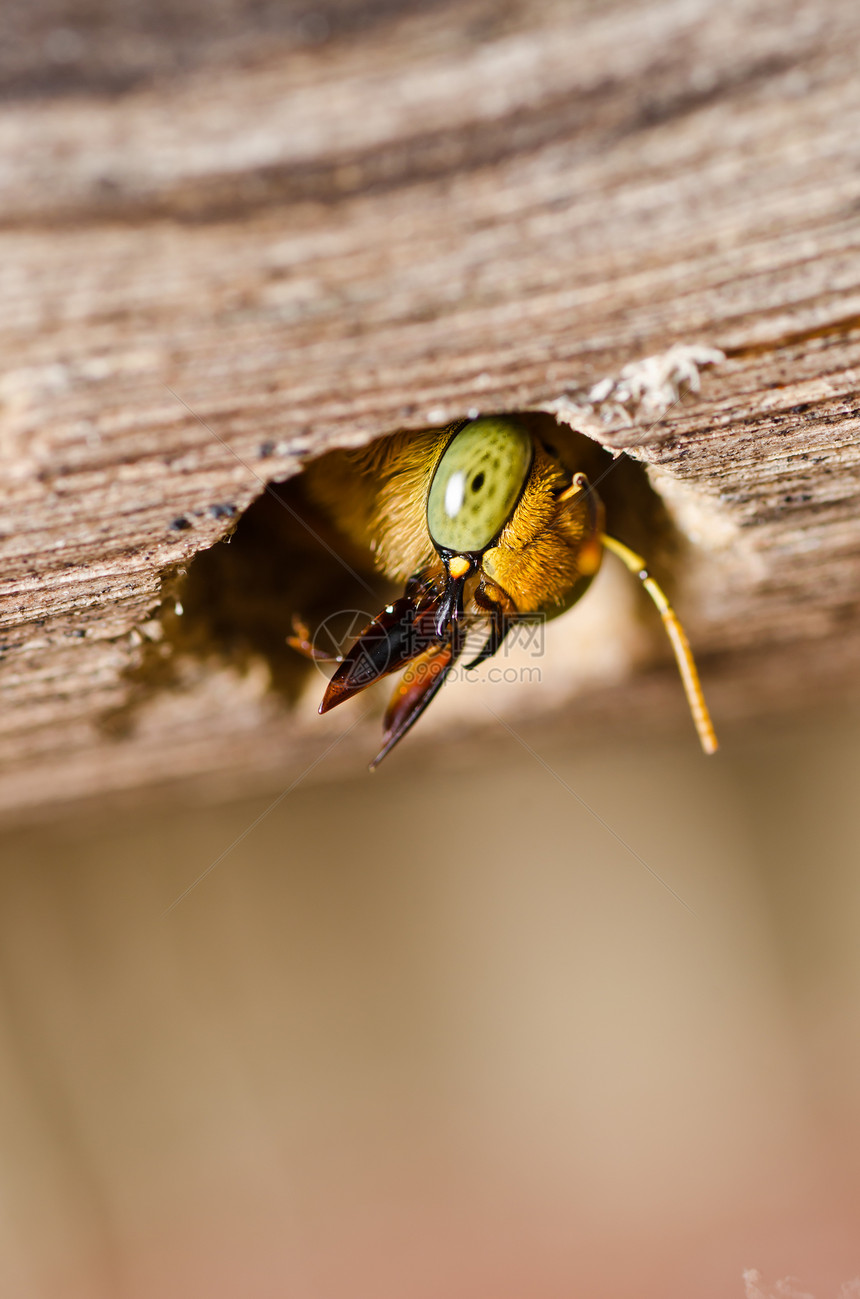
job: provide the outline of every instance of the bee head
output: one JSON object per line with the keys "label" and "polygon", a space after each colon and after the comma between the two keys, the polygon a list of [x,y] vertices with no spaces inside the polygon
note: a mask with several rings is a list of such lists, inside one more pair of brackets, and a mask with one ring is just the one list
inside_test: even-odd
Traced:
{"label": "bee head", "polygon": [[479,569],[485,586],[498,591],[512,609],[528,613],[567,606],[582,593],[600,562],[599,529],[602,525],[602,506],[582,475],[571,476],[556,456],[534,438],[524,424],[508,416],[478,418],[457,427],[437,463],[427,496],[426,521],[429,536],[444,564],[449,585],[462,589],[462,584]]}
{"label": "bee head", "polygon": [[426,514],[428,531],[435,547],[442,556],[461,555],[480,556],[495,542],[513,512],[528,480],[534,457],[534,443],[528,431],[516,421],[499,416],[472,420],[457,431],[448,444],[436,468],[428,494]]}

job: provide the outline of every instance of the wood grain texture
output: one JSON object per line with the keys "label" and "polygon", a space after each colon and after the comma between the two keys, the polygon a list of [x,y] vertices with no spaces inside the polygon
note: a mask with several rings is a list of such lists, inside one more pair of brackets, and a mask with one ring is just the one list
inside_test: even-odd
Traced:
{"label": "wood grain texture", "polygon": [[[167,780],[217,776],[223,789],[300,773],[343,729],[287,712],[264,678],[198,659],[179,671],[186,688],[146,700],[118,738],[103,722],[127,706],[167,580],[220,540],[267,483],[291,477],[309,456],[401,428],[440,423],[473,410],[538,410],[566,395],[578,403],[599,378],[678,343],[721,347],[728,359],[704,374],[702,392],[653,419],[601,425],[601,440],[642,460],[693,548],[677,582],[718,716],[739,717],[857,688],[860,452],[860,87],[856,73],[860,12],[854,2],[564,3],[289,7],[272,16],[224,4],[210,30],[189,0],[138,29],[132,9],[92,10],[90,28],[47,2],[14,9],[17,37],[2,56],[0,296],[2,435],[0,809]],[[583,724],[654,722],[678,689],[667,672],[592,691],[565,714]],[[359,728],[329,760],[355,762],[371,745]],[[566,694],[581,686],[572,662]]]}

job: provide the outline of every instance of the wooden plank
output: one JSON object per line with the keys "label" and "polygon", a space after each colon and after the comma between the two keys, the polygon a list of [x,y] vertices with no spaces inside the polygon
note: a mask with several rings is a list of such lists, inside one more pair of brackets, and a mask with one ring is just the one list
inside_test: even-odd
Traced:
{"label": "wooden plank", "polygon": [[[268,482],[288,479],[309,456],[404,427],[423,427],[475,410],[538,410],[566,398],[578,423],[642,460],[692,548],[675,573],[689,625],[724,717],[795,705],[802,664],[805,695],[842,692],[856,681],[860,334],[860,92],[855,71],[860,15],[851,0],[817,6],[745,0],[710,6],[675,0],[656,6],[605,4],[431,7],[419,13],[380,8],[362,29],[351,6],[334,7],[310,38],[296,15],[274,36],[234,14],[236,40],[195,45],[184,69],[175,66],[178,37],[157,29],[150,54],[115,95],[101,76],[113,50],[122,70],[130,36],[118,17],[91,47],[64,36],[77,70],[52,77],[7,67],[3,120],[0,297],[2,431],[0,808],[223,771],[236,783],[298,771],[335,735],[305,709],[291,717],[258,670],[248,678],[197,655],[178,668],[183,690],[140,700],[135,682],[168,582],[223,536]],[[720,347],[728,359],[704,372],[702,392],[671,407],[657,423],[640,408],[631,422],[589,423],[587,392],[597,380],[676,345]],[[669,678],[603,686],[567,714],[600,726],[622,717],[653,722],[677,687]],[[648,656],[630,611],[611,626],[629,673]],[[576,696],[585,681],[573,649],[562,695]],[[511,707],[541,712],[543,695],[511,690]],[[373,742],[359,732],[342,745],[351,762]]]}

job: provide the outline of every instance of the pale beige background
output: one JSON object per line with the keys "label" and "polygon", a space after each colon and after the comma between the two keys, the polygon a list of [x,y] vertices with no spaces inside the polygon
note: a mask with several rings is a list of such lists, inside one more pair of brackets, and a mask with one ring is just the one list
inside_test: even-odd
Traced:
{"label": "pale beige background", "polygon": [[793,1275],[818,1299],[828,1299],[860,1272],[860,944],[857,711],[834,718],[789,720],[725,734],[718,758],[701,759],[690,732],[656,739],[640,733],[583,756],[561,737],[522,728],[544,767],[500,727],[479,770],[452,746],[432,758],[406,745],[376,776],[296,788],[167,916],[169,904],[255,821],[272,799],[166,813],[155,804],[86,814],[9,834],[2,841],[0,1079],[0,1294],[32,1299],[172,1299],[181,1296],[328,1299],[559,1299],[563,1296],[739,1296]]}

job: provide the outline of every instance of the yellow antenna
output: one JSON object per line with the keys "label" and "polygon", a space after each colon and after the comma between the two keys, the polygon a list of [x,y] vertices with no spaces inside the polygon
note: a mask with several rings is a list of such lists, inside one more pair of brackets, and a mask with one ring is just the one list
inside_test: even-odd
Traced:
{"label": "yellow antenna", "polygon": [[601,540],[604,546],[621,559],[630,572],[639,578],[660,612],[667,634],[671,642],[694,723],[703,749],[706,754],[713,754],[718,748],[718,743],[705,699],[689,642],[678,618],[661,588],[648,572],[644,559],[619,541],[603,533]]}

